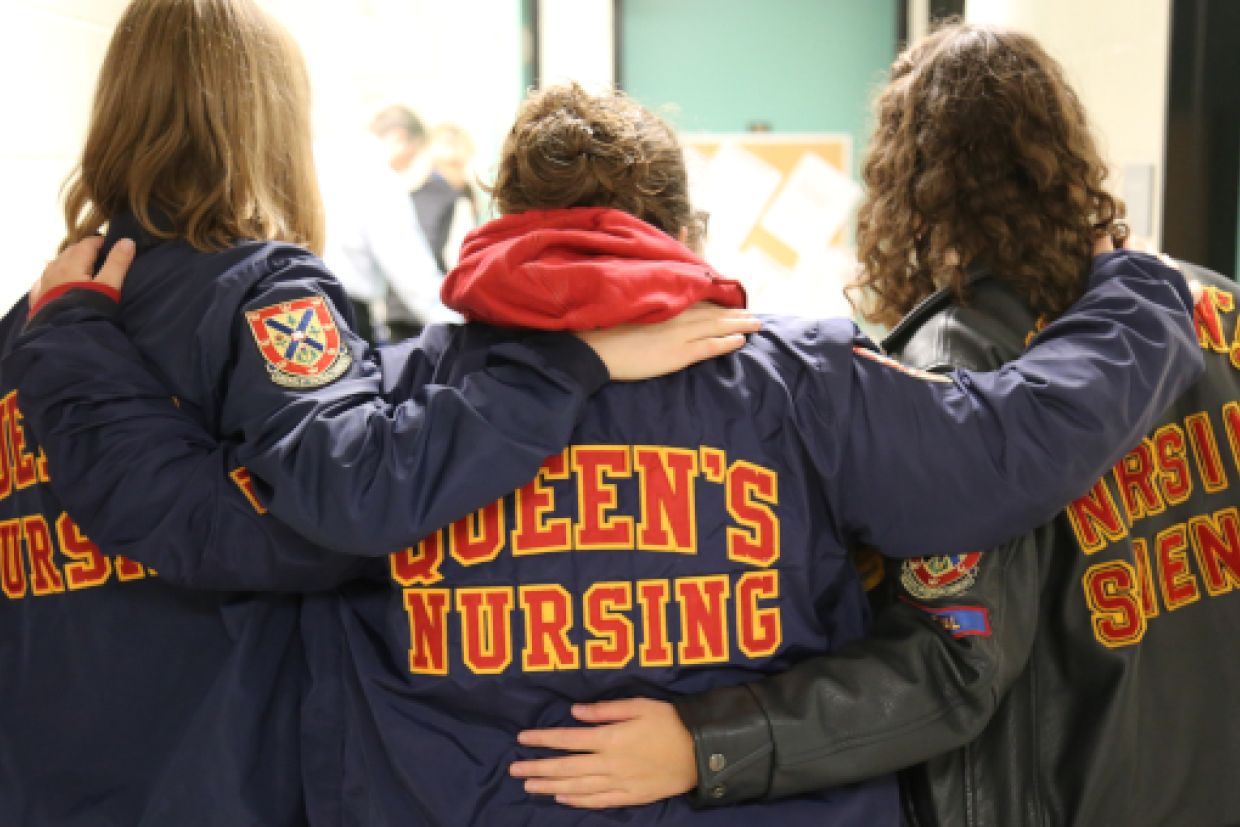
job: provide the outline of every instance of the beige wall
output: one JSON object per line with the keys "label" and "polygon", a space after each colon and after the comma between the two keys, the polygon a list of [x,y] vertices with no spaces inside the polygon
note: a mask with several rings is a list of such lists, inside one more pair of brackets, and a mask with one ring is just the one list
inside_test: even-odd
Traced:
{"label": "beige wall", "polygon": [[[373,108],[389,102],[404,102],[416,109],[430,125],[443,120],[457,121],[474,134],[484,170],[496,155],[521,95],[520,0],[259,0],[294,31],[306,53],[316,87],[316,119],[320,132],[362,130]],[[0,0],[0,110],[4,127],[0,132],[0,176],[5,196],[0,202],[5,265],[0,275],[0,314],[26,292],[64,233],[58,190],[74,164],[83,141],[95,79],[113,28],[128,0]]]}
{"label": "beige wall", "polygon": [[0,0],[0,108],[5,126],[0,132],[0,177],[5,195],[0,201],[0,225],[3,229],[5,267],[0,275],[0,308],[6,310],[32,283],[58,244],[63,226],[58,200],[58,188],[74,164],[86,125],[95,76],[116,19],[127,0]]}
{"label": "beige wall", "polygon": [[998,23],[1029,31],[1062,63],[1088,111],[1093,126],[1112,169],[1115,193],[1125,194],[1125,167],[1153,165],[1152,228],[1155,242],[1160,235],[1166,118],[1167,73],[1170,33],[1170,0],[967,0],[966,16],[970,21]]}

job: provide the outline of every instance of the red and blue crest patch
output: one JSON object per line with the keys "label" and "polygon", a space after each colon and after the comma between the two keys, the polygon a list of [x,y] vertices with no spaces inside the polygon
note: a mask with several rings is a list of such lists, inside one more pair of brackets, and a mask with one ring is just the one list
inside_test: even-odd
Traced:
{"label": "red and blue crest patch", "polygon": [[971,552],[966,554],[946,555],[907,559],[902,565],[901,584],[909,594],[922,599],[934,599],[959,594],[973,585],[977,576],[977,568],[981,558],[981,552]]}
{"label": "red and blue crest patch", "polygon": [[282,386],[294,388],[309,388],[325,385],[342,375],[351,363],[352,357],[347,347],[342,347],[340,332],[323,296],[310,296],[246,312],[246,318],[273,382]]}

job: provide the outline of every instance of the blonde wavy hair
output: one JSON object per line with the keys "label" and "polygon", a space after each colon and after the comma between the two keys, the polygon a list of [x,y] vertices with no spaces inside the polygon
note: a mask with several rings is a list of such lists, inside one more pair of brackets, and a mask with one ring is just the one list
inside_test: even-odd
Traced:
{"label": "blonde wavy hair", "polygon": [[1082,294],[1097,232],[1122,235],[1123,205],[1102,187],[1107,171],[1088,128],[1085,112],[1058,65],[1031,36],[1001,28],[957,23],[948,23],[898,56],[876,103],[876,129],[862,170],[866,193],[859,211],[857,233],[863,315],[872,322],[892,324],[933,291],[946,286],[966,300],[965,272],[978,263],[1015,288],[1035,312],[1056,317]]}
{"label": "blonde wavy hair", "polygon": [[221,250],[243,239],[284,240],[320,252],[324,241],[323,213],[313,161],[308,74],[301,53],[289,34],[251,0],[135,0],[125,11],[115,31],[101,69],[83,155],[65,187],[66,246],[97,231],[114,216],[129,209],[155,238],[184,239],[201,251]]}

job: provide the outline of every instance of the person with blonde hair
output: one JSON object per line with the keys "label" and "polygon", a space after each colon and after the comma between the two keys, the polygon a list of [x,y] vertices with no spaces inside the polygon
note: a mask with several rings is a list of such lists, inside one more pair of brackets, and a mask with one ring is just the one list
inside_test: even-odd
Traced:
{"label": "person with blonde hair", "polygon": [[[716,325],[720,310],[636,332],[604,331],[585,336],[602,356],[573,335],[523,335],[490,352],[460,387],[430,386],[431,364],[417,345],[375,353],[354,336],[341,288],[312,253],[323,246],[322,212],[312,163],[307,75],[298,49],[283,29],[249,0],[135,0],[122,14],[103,62],[81,163],[66,191],[66,262],[87,271],[106,248],[101,278],[64,295],[49,282],[0,321],[0,348],[11,358],[29,315],[33,331],[49,316],[76,318],[80,333],[118,322],[163,386],[149,402],[157,419],[194,423],[196,438],[160,442],[160,428],[103,445],[84,433],[75,439],[84,450],[117,449],[113,459],[83,467],[48,459],[13,387],[20,366],[9,360],[0,371],[4,448],[0,465],[0,823],[7,825],[294,825],[303,823],[299,709],[303,660],[296,597],[250,592],[320,590],[359,576],[369,555],[386,555],[526,481],[547,455],[562,449],[587,397],[609,378],[643,377],[740,344],[740,338],[676,341],[754,328],[752,321]],[[125,415],[116,401],[131,390],[119,383],[86,405],[105,422]],[[113,487],[104,513],[78,507],[73,495],[89,488]],[[45,364],[32,373],[44,389],[72,379]],[[155,443],[178,463],[173,473],[143,453]],[[118,307],[119,280],[136,251],[137,259]],[[328,553],[307,536],[352,554]],[[677,302],[657,316],[671,317],[688,302]],[[188,536],[173,536],[167,525],[186,525]],[[190,593],[175,583],[216,590]]]}
{"label": "person with blonde hair", "polygon": [[[694,817],[682,798],[634,812],[586,816],[530,794],[504,770],[514,758],[531,755],[512,741],[516,730],[569,722],[571,702],[653,689],[667,696],[737,683],[860,638],[867,628],[865,599],[845,548],[866,541],[903,556],[992,542],[1051,513],[1109,464],[1166,400],[1192,380],[1197,359],[1187,291],[1178,274],[1151,258],[1119,251],[1096,260],[1090,290],[1064,318],[1048,326],[1024,358],[998,373],[933,377],[904,370],[877,353],[851,322],[770,318],[740,351],[658,380],[605,387],[582,408],[567,449],[552,451],[520,487],[390,557],[383,575],[307,599],[301,625],[310,677],[301,709],[307,804],[311,819],[434,824],[680,823]],[[470,387],[477,370],[537,331],[644,323],[699,297],[739,305],[744,292],[694,254],[702,228],[690,207],[683,153],[670,126],[620,93],[591,95],[570,84],[535,92],[524,102],[504,146],[493,194],[503,215],[471,234],[443,295],[471,324],[428,329],[421,341],[429,375],[444,388]],[[43,285],[67,293],[40,313],[8,361],[40,443],[73,483],[69,507],[96,516],[123,507],[129,485],[170,479],[211,441],[192,418],[174,415],[165,385],[144,368],[121,327],[82,304],[90,297],[71,269]],[[714,823],[748,823],[761,813],[787,824],[898,822],[894,780],[881,778],[854,787],[700,816]],[[336,490],[333,475],[352,480],[354,455],[340,450],[298,470],[305,486]],[[192,556],[208,552],[182,510],[159,522],[159,539]],[[265,481],[259,501],[274,508],[284,495],[268,466],[250,466]],[[393,375],[388,398],[405,394],[407,379]],[[241,353],[255,350],[254,338],[241,335]],[[158,483],[147,502],[163,503]]]}
{"label": "person with blonde hair", "polygon": [[[579,706],[574,714],[599,728],[525,733],[522,743],[580,753],[516,766],[534,789],[586,807],[632,805],[686,790],[706,806],[793,795],[902,770],[907,822],[918,825],[1213,827],[1240,823],[1240,794],[1230,770],[1240,757],[1240,716],[1232,711],[1240,679],[1233,632],[1240,624],[1240,500],[1235,487],[1240,470],[1240,380],[1234,348],[1240,293],[1231,279],[1185,264],[1207,286],[1195,322],[1207,373],[1162,414],[1121,460],[1052,522],[987,552],[888,561],[874,629],[836,655],[807,659],[780,676],[664,702],[640,699]],[[944,372],[955,368],[990,369],[1021,356],[1036,332],[1080,300],[1098,227],[1120,235],[1120,205],[1105,189],[1106,166],[1088,129],[1086,113],[1058,63],[1029,35],[999,27],[948,23],[898,56],[877,102],[877,127],[862,169],[867,189],[858,220],[858,242],[873,319],[897,323],[883,344],[913,368]]]}

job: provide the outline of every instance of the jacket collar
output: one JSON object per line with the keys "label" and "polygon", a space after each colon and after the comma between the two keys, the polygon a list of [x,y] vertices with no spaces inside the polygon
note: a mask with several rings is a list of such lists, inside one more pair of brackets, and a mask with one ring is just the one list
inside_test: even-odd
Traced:
{"label": "jacket collar", "polygon": [[[123,238],[128,238],[134,241],[136,246],[136,254],[140,255],[166,241],[152,235],[139,221],[131,211],[126,210],[110,217],[104,243],[99,253],[95,266],[96,273],[116,242]],[[171,223],[162,211],[154,210],[151,215],[151,219],[159,227],[171,227]]]}
{"label": "jacket collar", "polygon": [[[956,294],[949,288],[941,288],[923,299],[893,327],[883,339],[880,345],[885,353],[899,352],[915,332],[931,318],[956,301]],[[985,264],[975,263],[966,268],[964,284],[969,287],[993,276]]]}

